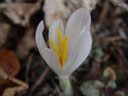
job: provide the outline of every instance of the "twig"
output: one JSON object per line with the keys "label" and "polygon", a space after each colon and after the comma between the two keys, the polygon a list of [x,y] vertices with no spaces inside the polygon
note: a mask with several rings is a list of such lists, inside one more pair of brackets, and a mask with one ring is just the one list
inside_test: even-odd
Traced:
{"label": "twig", "polygon": [[103,22],[105,19],[107,14],[110,7],[107,1],[104,3],[104,5],[102,11],[100,15],[100,22]]}
{"label": "twig", "polygon": [[31,53],[27,61],[26,66],[26,70],[25,74],[26,72],[25,77],[26,80],[24,81],[28,82],[29,80],[28,76],[29,78],[29,72],[32,60],[33,55]]}
{"label": "twig", "polygon": [[95,40],[106,42],[113,42],[123,39],[119,36],[117,36],[111,37],[113,36],[109,37],[101,38],[94,37],[94,41]]}
{"label": "twig", "polygon": [[122,48],[117,47],[117,50],[122,58],[124,63],[127,65],[128,63],[128,61],[124,53],[121,49]]}
{"label": "twig", "polygon": [[32,96],[32,94],[37,87],[43,82],[49,71],[49,67],[47,67],[39,78],[35,83],[30,90],[28,94],[28,96]]}
{"label": "twig", "polygon": [[109,37],[103,38],[104,41],[108,41],[113,42],[121,39],[121,37],[119,36],[115,36],[113,37]]}

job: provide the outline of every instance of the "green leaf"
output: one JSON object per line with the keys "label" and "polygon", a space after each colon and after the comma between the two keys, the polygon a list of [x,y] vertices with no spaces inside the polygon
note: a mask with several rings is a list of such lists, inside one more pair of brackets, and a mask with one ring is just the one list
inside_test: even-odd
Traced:
{"label": "green leaf", "polygon": [[100,81],[96,80],[94,81],[88,81],[82,84],[81,88],[80,88],[82,93],[83,93],[84,96],[104,96],[103,93],[102,95],[100,89],[104,87],[104,83]]}
{"label": "green leaf", "polygon": [[124,92],[122,91],[116,91],[115,94],[117,96],[126,96]]}
{"label": "green leaf", "polygon": [[107,87],[110,88],[114,89],[118,87],[117,86],[115,82],[116,81],[112,81],[112,80],[108,82]]}

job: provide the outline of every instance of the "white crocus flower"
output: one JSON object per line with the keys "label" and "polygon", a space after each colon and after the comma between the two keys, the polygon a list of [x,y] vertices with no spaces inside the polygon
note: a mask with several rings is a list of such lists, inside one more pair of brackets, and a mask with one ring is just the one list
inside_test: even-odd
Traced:
{"label": "white crocus flower", "polygon": [[36,40],[37,46],[41,55],[50,67],[59,77],[63,77],[70,76],[73,71],[78,68],[87,57],[90,51],[92,44],[92,39],[90,29],[91,20],[89,11],[85,8],[81,8],[77,10],[72,14],[67,23],[66,28],[64,28],[63,23],[61,20],[58,20],[54,22],[51,26],[49,30],[49,47],[47,46],[43,36],[42,35],[44,28],[44,26],[43,21],[40,22],[37,28],[36,33]]}

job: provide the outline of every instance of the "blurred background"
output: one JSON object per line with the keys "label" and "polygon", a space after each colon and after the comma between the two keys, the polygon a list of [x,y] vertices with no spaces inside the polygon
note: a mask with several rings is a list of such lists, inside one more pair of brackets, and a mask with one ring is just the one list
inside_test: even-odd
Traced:
{"label": "blurred background", "polygon": [[35,43],[35,31],[38,23],[43,19],[45,23],[45,31],[43,35],[47,43],[48,37],[48,31],[49,27],[54,21],[58,19],[62,19],[65,25],[72,12],[81,7],[86,7],[90,11],[92,20],[91,26],[91,30],[93,37],[93,44],[91,52],[87,59],[83,63],[76,71],[72,74],[71,79],[74,92],[74,96],[128,96],[128,34],[128,0],[0,0],[0,96],[63,96],[59,84],[58,78],[54,72],[50,69],[46,63],[42,58],[39,53]]}

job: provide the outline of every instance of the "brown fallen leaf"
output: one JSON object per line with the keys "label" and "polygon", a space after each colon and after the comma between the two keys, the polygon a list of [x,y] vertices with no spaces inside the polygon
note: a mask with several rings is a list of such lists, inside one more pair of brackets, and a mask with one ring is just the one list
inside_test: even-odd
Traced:
{"label": "brown fallen leaf", "polygon": [[26,84],[26,83],[11,76],[10,76],[7,74],[0,68],[0,76],[1,80],[4,80],[7,81],[5,80],[10,81],[8,83],[0,84],[0,96],[13,96],[17,93],[28,88],[28,84]]}
{"label": "brown fallen leaf", "polygon": [[14,77],[15,76],[16,76],[20,69],[20,65],[19,61],[13,51],[6,49],[1,49],[0,52],[0,67],[9,75]]}
{"label": "brown fallen leaf", "polygon": [[20,69],[20,65],[18,60],[16,56],[13,51],[6,49],[1,49],[0,52],[0,68],[6,72],[6,74],[2,73],[0,73],[0,94],[2,94],[5,88],[7,88],[13,85],[16,85],[11,82],[9,81],[11,80],[6,80],[2,79],[7,77],[5,77],[6,75],[7,74],[14,77],[15,76],[17,75]]}

